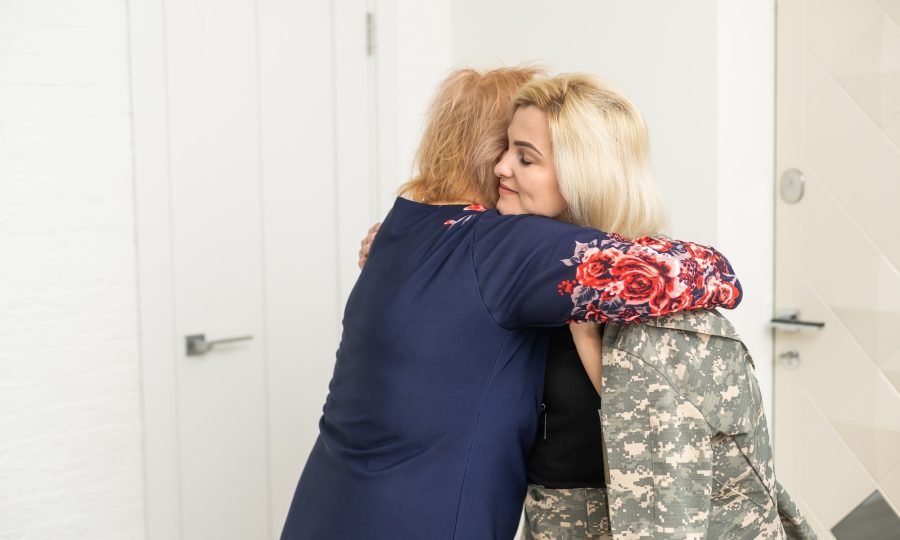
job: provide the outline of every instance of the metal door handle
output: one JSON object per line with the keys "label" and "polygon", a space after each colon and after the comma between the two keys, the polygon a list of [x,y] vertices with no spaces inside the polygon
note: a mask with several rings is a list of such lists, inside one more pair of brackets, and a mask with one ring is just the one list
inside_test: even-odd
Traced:
{"label": "metal door handle", "polygon": [[794,347],[791,347],[779,354],[778,357],[781,364],[788,369],[795,369],[799,367],[801,363],[800,354],[798,349]]}
{"label": "metal door handle", "polygon": [[789,332],[795,332],[807,329],[816,330],[820,330],[824,328],[825,322],[805,321],[799,319],[799,310],[792,308],[786,308],[779,311],[773,319],[771,319],[770,324],[773,328]]}
{"label": "metal door handle", "polygon": [[206,341],[205,334],[186,335],[186,352],[187,356],[197,356],[202,355],[209,351],[216,346],[220,345],[252,340],[253,336],[250,335]]}

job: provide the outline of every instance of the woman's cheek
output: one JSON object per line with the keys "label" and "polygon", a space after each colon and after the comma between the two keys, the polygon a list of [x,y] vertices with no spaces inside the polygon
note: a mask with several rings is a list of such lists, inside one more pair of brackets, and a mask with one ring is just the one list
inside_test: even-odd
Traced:
{"label": "woman's cheek", "polygon": [[567,207],[567,204],[561,193],[558,183],[555,179],[547,186],[545,199],[549,207],[548,211],[553,213],[553,217],[558,217],[564,213]]}
{"label": "woman's cheek", "polygon": [[546,213],[547,216],[555,219],[561,217],[565,212],[567,205],[565,201],[558,192],[548,198]]}
{"label": "woman's cheek", "polygon": [[556,210],[556,206],[551,197],[544,196],[536,199],[532,199],[530,206],[534,209],[528,213],[530,213],[541,216],[555,219],[559,214]]}

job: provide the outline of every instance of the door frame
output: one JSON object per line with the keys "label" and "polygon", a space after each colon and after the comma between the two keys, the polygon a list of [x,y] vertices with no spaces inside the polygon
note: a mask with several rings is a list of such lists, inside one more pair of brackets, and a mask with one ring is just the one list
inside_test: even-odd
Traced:
{"label": "door frame", "polygon": [[[137,282],[142,399],[145,538],[175,540],[181,538],[181,507],[178,420],[177,365],[180,341],[175,328],[171,187],[168,139],[165,0],[128,0],[129,55],[131,79],[133,167],[137,268]],[[375,57],[367,55],[366,11],[375,11],[368,0],[324,0],[331,6],[333,77],[331,81],[335,109],[335,197],[340,203],[340,215],[335,216],[335,237],[338,244],[339,286],[334,296],[343,305],[356,279],[356,253],[359,239],[376,219],[375,147],[376,117],[373,106],[376,81]]]}
{"label": "door frame", "polygon": [[737,309],[726,314],[738,330],[754,359],[756,377],[759,383],[770,429],[776,414],[774,399],[774,335],[769,323],[774,313],[775,247],[776,117],[775,100],[777,0],[764,0],[759,2],[721,2],[715,6],[717,30],[717,136],[715,185],[717,205],[716,219],[717,247],[727,254],[737,270],[745,292],[745,300]]}
{"label": "door frame", "polygon": [[130,52],[137,270],[143,430],[145,519],[146,538],[181,538],[181,505],[177,426],[177,406],[176,337],[174,317],[171,188],[169,169],[165,24],[164,0],[132,0],[128,7]]}

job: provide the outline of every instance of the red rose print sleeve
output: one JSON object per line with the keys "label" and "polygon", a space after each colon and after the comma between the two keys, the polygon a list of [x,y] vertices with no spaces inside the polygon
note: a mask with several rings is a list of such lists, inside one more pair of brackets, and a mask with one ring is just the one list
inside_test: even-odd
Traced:
{"label": "red rose print sleeve", "polygon": [[740,286],[727,260],[715,250],[698,244],[643,236],[630,242],[610,234],[606,239],[584,243],[576,241],[573,256],[562,260],[562,264],[576,269],[573,279],[564,279],[557,285],[560,294],[569,296],[572,303],[571,320],[636,322],[680,311],[718,307],[733,308],[739,303],[741,295]]}
{"label": "red rose print sleeve", "polygon": [[[685,310],[736,307],[741,300],[742,290],[731,266],[725,257],[715,249],[690,242],[648,237],[628,241],[618,235],[569,226],[536,245],[522,238],[510,228],[503,237],[507,245],[489,254],[483,244],[490,234],[480,240],[476,249],[476,267],[483,300],[497,322],[505,327],[558,325],[574,321],[616,322],[635,323]],[[532,246],[519,253],[510,243],[523,240]],[[539,231],[531,230],[530,238],[540,238]],[[534,225],[523,221],[524,229],[534,229]]]}

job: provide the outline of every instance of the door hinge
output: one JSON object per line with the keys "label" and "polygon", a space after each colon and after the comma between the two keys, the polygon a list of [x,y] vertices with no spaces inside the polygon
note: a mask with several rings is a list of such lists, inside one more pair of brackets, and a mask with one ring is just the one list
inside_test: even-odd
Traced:
{"label": "door hinge", "polygon": [[375,29],[374,14],[371,12],[366,12],[366,44],[367,56],[373,56],[375,51]]}

